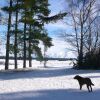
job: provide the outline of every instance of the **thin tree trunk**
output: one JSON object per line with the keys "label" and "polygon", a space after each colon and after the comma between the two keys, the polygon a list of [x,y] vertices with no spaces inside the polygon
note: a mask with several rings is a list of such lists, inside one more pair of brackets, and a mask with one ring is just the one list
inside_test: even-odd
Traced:
{"label": "thin tree trunk", "polygon": [[[15,30],[15,39],[14,52],[15,64],[15,69],[17,69],[17,47],[18,49],[17,40],[18,27],[18,8],[16,11],[16,17]],[[17,1],[17,6],[18,4],[18,0]]]}
{"label": "thin tree trunk", "polygon": [[30,28],[29,37],[29,67],[32,67],[32,60],[31,53],[32,55],[31,44],[31,26],[30,24]]}
{"label": "thin tree trunk", "polygon": [[84,17],[80,12],[80,17],[81,29],[80,36],[81,34],[80,39],[80,45],[79,58],[78,57],[79,62],[78,63],[79,67],[82,67],[83,61],[83,23],[84,25],[83,21]]}
{"label": "thin tree trunk", "polygon": [[[8,24],[8,30],[7,35],[6,48],[6,54],[5,65],[5,69],[6,71],[9,67],[9,51],[10,47],[9,49],[10,41],[10,34],[11,22],[12,15],[12,11],[9,11],[9,15]],[[12,0],[10,0],[10,7],[12,7]]]}
{"label": "thin tree trunk", "polygon": [[83,23],[81,23],[81,35],[80,46],[79,59],[79,66],[81,67],[83,63]]}
{"label": "thin tree trunk", "polygon": [[46,53],[47,49],[45,45],[44,46],[44,68],[46,68],[47,61],[46,58]]}
{"label": "thin tree trunk", "polygon": [[23,68],[26,68],[26,21],[24,24],[24,44],[23,53],[24,51],[23,60],[24,60],[23,63]]}
{"label": "thin tree trunk", "polygon": [[91,51],[92,42],[91,33],[91,24],[90,26],[91,21],[90,14],[89,16],[89,41],[88,39],[89,45],[89,54]]}

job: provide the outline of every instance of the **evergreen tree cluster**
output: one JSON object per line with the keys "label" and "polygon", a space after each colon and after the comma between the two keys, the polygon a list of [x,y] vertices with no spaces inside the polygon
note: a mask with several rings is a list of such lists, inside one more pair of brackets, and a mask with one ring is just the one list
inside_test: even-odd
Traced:
{"label": "evergreen tree cluster", "polygon": [[53,45],[52,42],[52,38],[49,37],[47,32],[45,28],[44,27],[45,23],[55,22],[56,21],[63,18],[66,14],[67,13],[60,13],[56,15],[52,16],[49,17],[50,12],[51,12],[48,7],[49,5],[48,0],[8,0],[8,5],[2,8],[2,11],[6,13],[8,16],[7,15],[8,20],[7,25],[7,29],[6,46],[6,55],[5,66],[5,70],[9,69],[9,55],[10,53],[14,55],[15,69],[17,69],[17,59],[18,57],[22,57],[23,59],[23,68],[26,68],[26,61],[28,58],[29,62],[29,67],[32,67],[32,56],[33,54],[37,56],[40,59],[38,60],[43,60],[43,55],[39,46],[40,41],[42,41],[44,46],[47,48],[51,47]]}

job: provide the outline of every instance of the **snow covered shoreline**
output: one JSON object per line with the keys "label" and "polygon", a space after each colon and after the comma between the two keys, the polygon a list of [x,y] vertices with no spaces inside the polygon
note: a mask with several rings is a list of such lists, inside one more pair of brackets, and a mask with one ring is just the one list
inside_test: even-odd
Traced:
{"label": "snow covered shoreline", "polygon": [[[47,64],[45,64],[49,67],[66,67],[71,68],[73,65],[72,61],[60,61],[56,60],[52,61],[54,60],[51,60],[47,61]],[[33,69],[38,68],[44,67],[43,62],[38,61],[36,60],[32,60],[32,63]],[[4,70],[5,60],[4,59],[0,59],[0,70]],[[14,60],[10,60],[9,62],[10,64],[9,65],[9,69],[14,69]],[[23,66],[23,61],[22,60],[18,60],[18,68],[22,68]],[[28,63],[28,59],[26,63],[27,64],[27,68],[29,68]]]}

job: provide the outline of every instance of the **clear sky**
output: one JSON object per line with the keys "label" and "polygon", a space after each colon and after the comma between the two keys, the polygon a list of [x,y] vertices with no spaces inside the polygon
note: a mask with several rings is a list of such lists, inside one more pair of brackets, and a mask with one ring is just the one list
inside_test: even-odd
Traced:
{"label": "clear sky", "polygon": [[[61,31],[65,30],[69,32],[70,32],[70,30],[67,25],[62,22],[64,21],[59,21],[55,23],[52,23],[45,25],[46,30],[47,29],[49,36],[53,38],[53,42],[54,46],[49,49],[48,48],[47,54],[48,56],[55,57],[74,57],[73,53],[68,51],[69,50],[65,49],[71,46],[69,44],[64,42],[62,38],[61,40],[58,36],[60,31],[63,30]],[[64,12],[65,6],[65,0],[49,0],[50,6],[49,7],[51,11],[51,14],[49,15],[54,15],[62,11]],[[0,0],[0,6],[1,6],[5,5],[5,1],[4,3],[5,0]],[[1,29],[0,31],[0,35],[2,30],[4,31],[4,28],[1,28],[3,26],[0,26]]]}

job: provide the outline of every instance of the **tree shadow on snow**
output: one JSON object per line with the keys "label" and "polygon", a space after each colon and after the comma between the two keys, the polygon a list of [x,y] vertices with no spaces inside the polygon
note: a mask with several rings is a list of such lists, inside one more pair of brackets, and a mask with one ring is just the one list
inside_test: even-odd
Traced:
{"label": "tree shadow on snow", "polygon": [[40,69],[39,71],[39,69],[24,71],[12,71],[4,72],[0,72],[0,79],[7,80],[13,79],[26,78],[46,78],[51,77],[64,76],[66,75],[66,70],[64,69],[60,69],[56,68],[58,69]]}
{"label": "tree shadow on snow", "polygon": [[[78,70],[63,68],[48,68],[50,69],[46,68],[48,69],[44,68],[46,69],[37,69],[33,70],[19,71],[14,71],[0,72],[0,79],[3,80],[19,79],[24,78],[43,78],[54,77],[65,76],[81,74],[82,75],[83,74],[92,73],[96,73],[100,72],[100,71],[90,70]],[[100,76],[88,76],[86,77],[95,78],[100,78]]]}
{"label": "tree shadow on snow", "polygon": [[90,100],[88,99],[93,100],[100,100],[100,90],[94,90],[94,91],[90,93],[87,91],[82,91],[75,89],[49,89],[51,90],[47,90],[31,91],[24,91],[20,92],[4,93],[0,94],[0,100]]}

